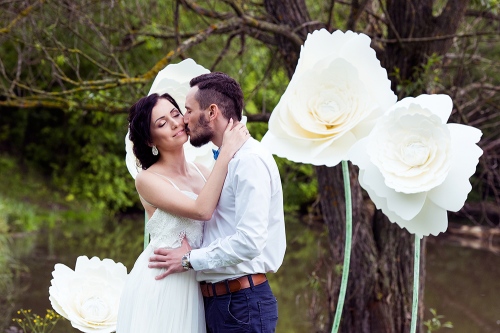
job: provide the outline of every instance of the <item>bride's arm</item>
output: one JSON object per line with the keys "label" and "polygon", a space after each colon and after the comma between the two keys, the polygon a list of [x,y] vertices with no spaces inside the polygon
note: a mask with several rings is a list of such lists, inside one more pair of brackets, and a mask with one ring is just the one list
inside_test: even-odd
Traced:
{"label": "bride's arm", "polygon": [[222,145],[219,150],[220,152],[212,171],[196,200],[193,200],[177,190],[166,181],[160,181],[158,176],[149,172],[140,172],[136,178],[136,187],[141,196],[148,202],[156,207],[173,214],[198,220],[205,221],[210,219],[215,209],[219,199],[226,176],[228,168],[228,164],[234,155],[243,144],[249,137],[248,131],[244,125],[240,123],[232,128],[232,119],[225,131]]}

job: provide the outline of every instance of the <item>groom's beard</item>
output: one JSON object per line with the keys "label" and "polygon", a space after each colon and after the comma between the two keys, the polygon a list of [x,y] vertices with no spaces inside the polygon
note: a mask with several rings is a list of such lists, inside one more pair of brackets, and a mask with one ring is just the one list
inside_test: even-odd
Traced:
{"label": "groom's beard", "polygon": [[202,114],[199,119],[197,124],[195,128],[196,135],[193,130],[188,127],[190,138],[190,143],[196,147],[200,147],[210,142],[214,134],[213,130],[209,127],[209,121],[206,119],[204,114]]}

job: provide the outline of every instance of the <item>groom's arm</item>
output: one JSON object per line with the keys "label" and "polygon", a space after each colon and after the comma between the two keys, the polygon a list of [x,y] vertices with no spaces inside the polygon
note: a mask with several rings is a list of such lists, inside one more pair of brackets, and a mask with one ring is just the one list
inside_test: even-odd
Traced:
{"label": "groom's arm", "polygon": [[232,181],[235,197],[235,217],[236,231],[233,235],[218,239],[204,248],[192,250],[190,256],[191,265],[196,270],[202,270],[235,265],[245,261],[249,261],[260,255],[267,244],[268,232],[268,222],[272,190],[271,181],[271,174],[263,160],[257,155],[252,153],[243,156],[237,161],[234,167],[234,173],[228,174]]}

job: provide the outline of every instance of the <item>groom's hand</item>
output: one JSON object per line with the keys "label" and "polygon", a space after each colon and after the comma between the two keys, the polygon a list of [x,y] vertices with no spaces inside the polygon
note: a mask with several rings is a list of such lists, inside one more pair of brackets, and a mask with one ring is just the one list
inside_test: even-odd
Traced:
{"label": "groom's hand", "polygon": [[182,256],[192,249],[191,248],[188,242],[184,236],[180,248],[170,249],[166,249],[162,248],[154,250],[154,255],[150,256],[148,268],[164,268],[165,270],[163,273],[155,277],[156,280],[160,280],[173,273],[180,273],[186,271],[182,266],[181,262]]}

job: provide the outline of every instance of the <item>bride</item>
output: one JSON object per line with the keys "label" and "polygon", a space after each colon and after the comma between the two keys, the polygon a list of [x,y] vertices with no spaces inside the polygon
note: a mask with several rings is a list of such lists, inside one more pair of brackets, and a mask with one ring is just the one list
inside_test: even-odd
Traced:
{"label": "bride", "polygon": [[183,147],[188,138],[182,114],[176,101],[168,94],[153,94],[142,98],[129,109],[130,139],[134,145],[134,153],[144,170],[136,176],[136,187],[141,201],[149,217],[146,228],[151,238],[150,243],[137,260],[129,275],[121,297],[117,322],[117,333],[165,333],[169,332],[190,333],[202,333],[206,332],[203,300],[194,270],[188,270],[182,274],[173,274],[162,280],[155,280],[156,276],[161,274],[161,269],[148,268],[149,258],[158,247],[175,248],[181,246],[181,241],[185,237],[193,249],[201,246],[203,227],[203,222],[210,219],[218,201],[227,172],[227,165],[235,153],[249,137],[246,127],[240,123],[234,127],[231,119],[225,131],[219,156],[211,173],[205,167],[186,162]]}

